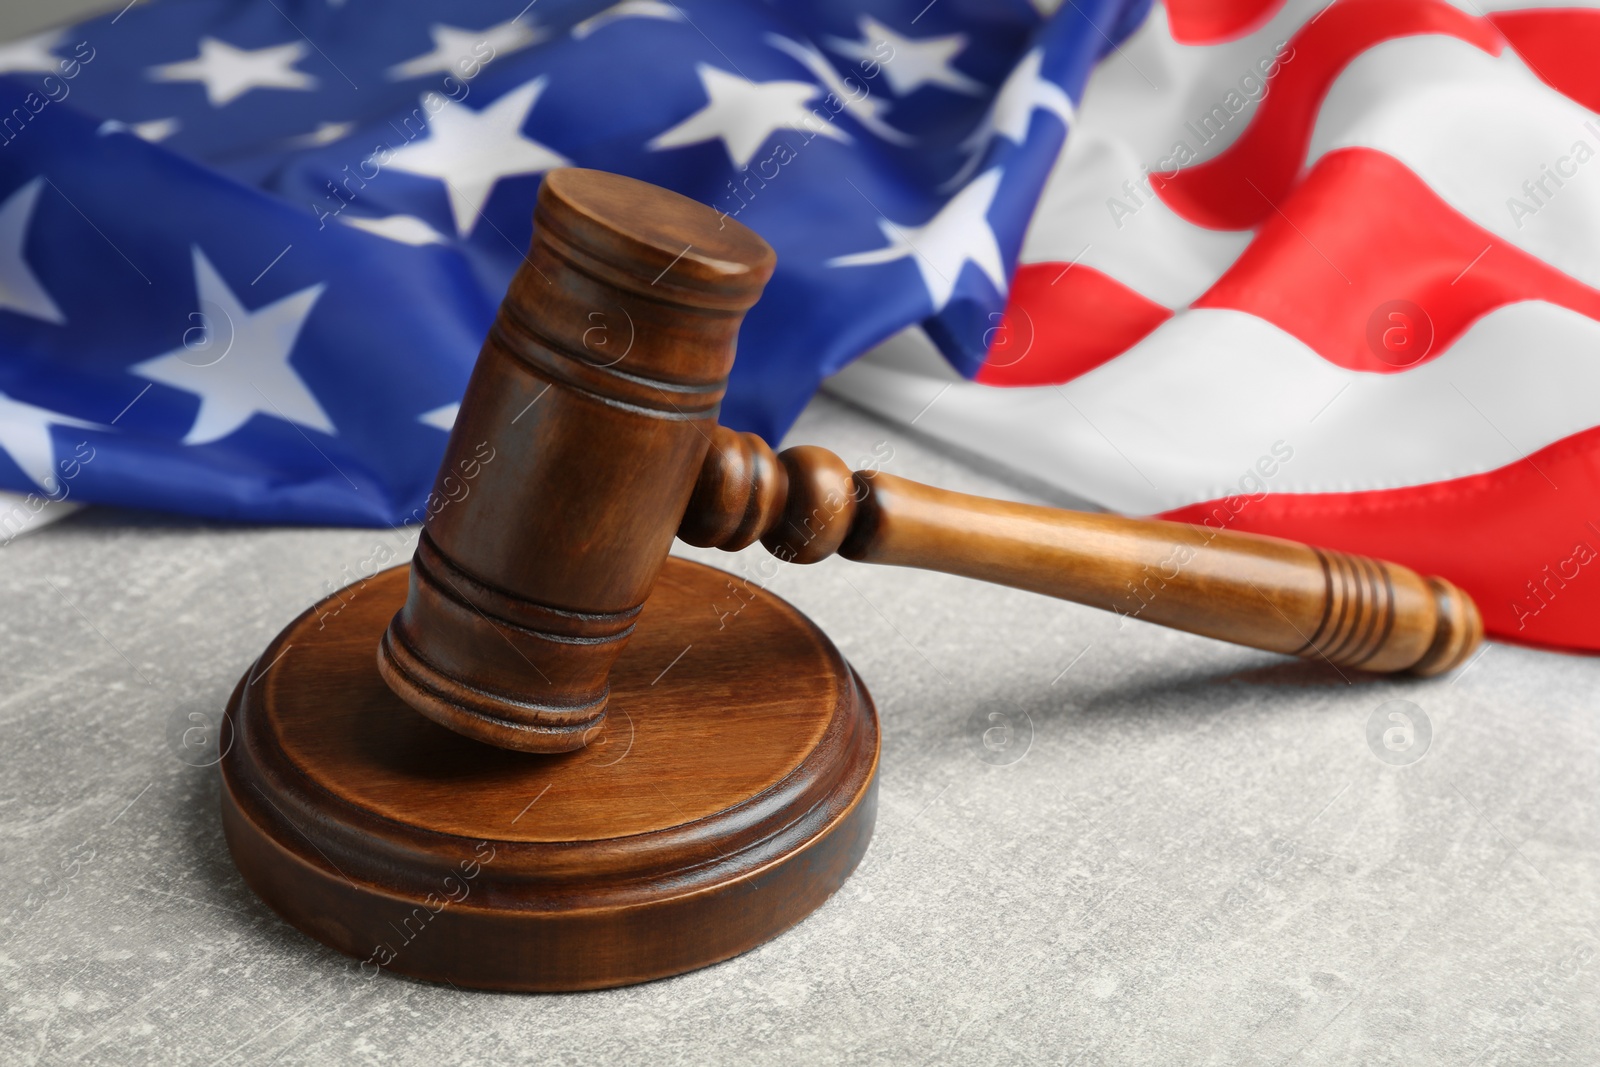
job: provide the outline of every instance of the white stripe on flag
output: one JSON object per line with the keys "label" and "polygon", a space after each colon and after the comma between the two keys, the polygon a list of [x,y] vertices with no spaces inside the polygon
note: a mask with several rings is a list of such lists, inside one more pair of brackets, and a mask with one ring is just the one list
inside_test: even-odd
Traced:
{"label": "white stripe on flag", "polygon": [[1338,368],[1274,325],[1245,313],[1220,309],[1187,310],[1115,360],[1061,387],[1000,388],[959,381],[930,407],[927,401],[950,381],[952,374],[919,330],[905,333],[829,380],[831,390],[903,424],[925,407],[916,427],[1079,496],[1131,514],[1152,513],[1239,493],[1240,478],[1281,441],[1294,452],[1269,482],[1272,493],[1350,492],[1419,485],[1494,470],[1600,422],[1600,323],[1564,308],[1531,301],[1497,309],[1473,325],[1448,352],[1412,370],[1379,375]]}
{"label": "white stripe on flag", "polygon": [[[1335,82],[1320,110],[1308,163],[1337,148],[1362,145],[1387,153],[1404,163],[1456,210],[1501,238],[1590,286],[1600,287],[1600,157],[1563,166],[1572,173],[1559,188],[1548,180],[1538,202],[1524,190],[1524,182],[1536,182],[1580,141],[1600,156],[1600,123],[1593,114],[1538,80],[1509,48],[1495,58],[1454,37],[1428,36],[1397,39],[1378,45],[1353,61]],[[1514,216],[1507,202],[1521,198],[1535,213]]]}

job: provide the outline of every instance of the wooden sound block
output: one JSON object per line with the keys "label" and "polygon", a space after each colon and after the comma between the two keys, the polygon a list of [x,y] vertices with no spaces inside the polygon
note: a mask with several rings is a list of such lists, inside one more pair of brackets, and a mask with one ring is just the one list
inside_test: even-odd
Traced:
{"label": "wooden sound block", "polygon": [[407,595],[408,567],[393,568],[328,598],[295,620],[267,648],[229,701],[233,740],[223,760],[223,824],[234,859],[249,885],[290,924],[357,960],[366,975],[378,969],[488,989],[550,991],[611,987],[673,975],[735,956],[785,931],[823,903],[853,871],[869,843],[875,816],[879,732],[875,709],[862,683],[826,636],[790,604],[766,592],[743,588],[737,614],[724,572],[670,558],[614,670],[606,720],[583,749],[559,755],[524,753],[482,745],[427,720],[396,697],[378,675],[378,640]]}

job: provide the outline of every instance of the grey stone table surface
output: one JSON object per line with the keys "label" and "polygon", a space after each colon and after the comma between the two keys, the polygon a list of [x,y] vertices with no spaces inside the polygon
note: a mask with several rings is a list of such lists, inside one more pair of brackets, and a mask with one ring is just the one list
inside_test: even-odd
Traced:
{"label": "grey stone table surface", "polygon": [[[958,578],[842,562],[785,568],[772,587],[817,619],[862,673],[881,711],[884,741],[878,831],[861,866],[838,896],[788,934],[739,958],[687,976],[609,992],[545,996],[468,993],[396,978],[352,979],[346,960],[285,926],[234,873],[218,824],[218,772],[180,757],[173,739],[191,714],[212,717],[270,636],[380,545],[409,545],[397,532],[223,526],[91,509],[0,548],[0,1003],[0,1062],[449,1064],[550,1063],[1592,1064],[1600,1060],[1599,661],[1495,645],[1457,676],[1425,681],[1356,677]],[[828,445],[850,461],[889,441],[887,470],[950,487],[1026,499],[1016,488],[827,399],[810,406],[790,439]],[[721,564],[755,567],[760,549]]]}

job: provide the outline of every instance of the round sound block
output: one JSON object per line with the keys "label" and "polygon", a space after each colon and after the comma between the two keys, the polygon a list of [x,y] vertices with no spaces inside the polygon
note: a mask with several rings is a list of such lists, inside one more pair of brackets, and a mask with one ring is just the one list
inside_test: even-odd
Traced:
{"label": "round sound block", "polygon": [[228,706],[234,739],[223,759],[223,823],[233,858],[249,885],[290,924],[360,961],[363,974],[383,969],[457,985],[506,990],[553,991],[610,987],[677,974],[734,956],[778,935],[822,904],[848,878],[868,846],[875,815],[879,736],[875,710],[859,679],[824,634],[785,601],[698,564],[670,558],[613,673],[607,718],[584,749],[559,755],[521,753],[483,745],[433,723],[395,698],[378,675],[378,639],[407,594],[407,567],[388,570],[322,601],[283,630],[239,684]]}

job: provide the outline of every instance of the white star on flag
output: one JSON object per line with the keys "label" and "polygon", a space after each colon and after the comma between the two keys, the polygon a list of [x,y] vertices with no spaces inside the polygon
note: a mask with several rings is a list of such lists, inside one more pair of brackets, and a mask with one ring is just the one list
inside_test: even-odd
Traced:
{"label": "white star on flag", "polygon": [[1033,110],[1044,110],[1057,116],[1064,125],[1072,123],[1075,111],[1071,100],[1059,85],[1041,76],[1043,50],[1035,49],[1026,55],[1003,84],[978,131],[963,143],[971,143],[981,136],[999,135],[1019,145],[1025,141]]}
{"label": "white star on flag", "polygon": [[814,48],[797,42],[778,34],[772,33],[765,36],[769,44],[792,57],[805,66],[855,120],[878,137],[899,145],[911,145],[915,139],[902,131],[888,125],[881,117],[891,106],[888,100],[861,93],[861,81],[850,85],[823,55]]}
{"label": "white star on flag", "polygon": [[[988,89],[983,83],[953,68],[950,63],[968,44],[967,36],[961,34],[915,39],[901,36],[869,15],[859,19],[862,40],[856,40],[834,37],[829,39],[829,46],[838,53],[861,62],[879,64],[892,92],[903,96],[925,85],[933,85],[970,95],[981,95]],[[887,53],[879,54],[882,43],[889,46]]]}
{"label": "white star on flag", "polygon": [[41,176],[26,183],[0,205],[0,310],[11,311],[58,325],[66,322],[65,316],[46,291],[25,259],[25,249],[29,227],[45,178]]}
{"label": "white star on flag", "polygon": [[130,133],[148,142],[159,143],[178,131],[181,126],[180,121],[174,117],[129,124],[115,119],[108,119],[102,122],[96,131],[99,136],[108,136],[114,133]]}
{"label": "white star on flag", "polygon": [[523,135],[522,129],[547,84],[547,78],[540,77],[499,98],[477,113],[460,104],[448,104],[429,118],[429,137],[405,146],[391,156],[388,165],[395,169],[441,180],[445,184],[458,234],[464,238],[473,230],[495,185],[504,177],[538,174],[570,163],[564,156]]}
{"label": "white star on flag", "polygon": [[351,227],[411,246],[446,243],[447,238],[418,217],[401,214],[396,214],[383,217],[363,217],[341,214],[338,219]]}
{"label": "white star on flag", "polygon": [[50,426],[57,425],[98,429],[98,424],[71,417],[13,399],[0,392],[0,447],[32,482],[48,493],[54,493],[58,484],[55,468],[55,453]]}
{"label": "white star on flag", "polygon": [[827,262],[829,267],[850,267],[883,264],[906,258],[914,259],[936,313],[943,310],[951,297],[962,269],[969,261],[980,269],[1002,295],[1007,291],[1007,277],[998,242],[987,217],[1001,181],[1001,168],[995,168],[980,176],[954,196],[933,218],[918,226],[900,225],[881,217],[878,225],[890,244],[885,248],[839,256]]}
{"label": "white star on flag", "polygon": [[[481,30],[469,30],[440,23],[432,24],[428,29],[434,43],[432,50],[389,67],[387,74],[390,80],[406,80],[438,72],[462,74],[456,65],[465,60],[475,60],[481,65],[492,59],[530,46],[544,39],[543,29],[524,21],[519,16]],[[488,46],[488,58],[478,55],[478,49]]]}
{"label": "white star on flag", "polygon": [[0,44],[0,74],[29,72],[52,73],[56,72],[61,61],[53,52],[64,36],[64,31],[56,30],[17,40]]}
{"label": "white star on flag", "polygon": [[658,0],[623,0],[583,20],[572,27],[571,33],[574,38],[581,40],[614,22],[632,18],[650,18],[668,21],[684,21],[684,15],[676,5]]}
{"label": "white star on flag", "polygon": [[978,166],[991,139],[998,136],[1020,146],[1025,142],[1034,110],[1043,110],[1056,116],[1066,127],[1074,121],[1075,110],[1071,100],[1060,86],[1041,76],[1043,52],[1037,48],[1026,54],[1002,85],[989,109],[975,129],[959,146],[969,153],[968,163],[944,186],[950,189],[962,184]]}
{"label": "white star on flag", "polygon": [[457,402],[443,405],[424,413],[417,418],[419,422],[443,431],[447,433],[452,430],[459,412],[460,404]]}
{"label": "white star on flag", "polygon": [[701,62],[695,67],[709,102],[703,108],[650,141],[646,147],[656,151],[720,139],[736,168],[744,168],[777,129],[806,130],[848,143],[849,135],[829,122],[818,121],[805,104],[823,92],[815,83],[783,80],[754,82]]}
{"label": "white star on flag", "polygon": [[303,289],[253,312],[246,309],[197,245],[193,253],[199,312],[192,315],[184,346],[130,367],[133,373],[200,397],[200,409],[183,442],[190,445],[206,444],[233,434],[259,412],[332,435],[337,430],[289,360],[299,334],[325,286],[320,284]]}
{"label": "white star on flag", "polygon": [[314,76],[292,68],[307,54],[307,44],[298,41],[254,50],[240,49],[207,35],[200,40],[200,52],[195,58],[150,68],[148,75],[151,80],[167,82],[192,81],[204,83],[209,103],[214,107],[224,106],[251,90],[269,88],[310,91],[319,84]]}
{"label": "white star on flag", "polygon": [[310,132],[289,138],[285,143],[295,148],[308,147],[318,147],[333,143],[348,136],[356,129],[357,123],[352,121],[340,122],[332,122],[324,121]]}

